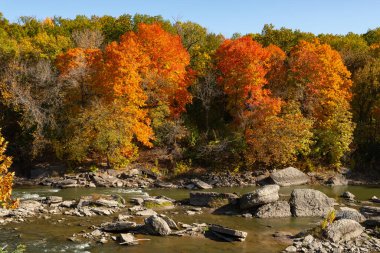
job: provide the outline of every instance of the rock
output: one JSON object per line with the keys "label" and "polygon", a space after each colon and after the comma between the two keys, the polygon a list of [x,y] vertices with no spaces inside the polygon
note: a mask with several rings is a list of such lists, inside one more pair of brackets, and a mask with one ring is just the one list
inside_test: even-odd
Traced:
{"label": "rock", "polygon": [[326,230],[326,234],[327,238],[336,243],[343,241],[348,241],[357,237],[362,234],[363,230],[364,232],[364,227],[363,227],[357,222],[353,220],[347,219],[342,219],[334,222],[330,225],[328,226]]}
{"label": "rock", "polygon": [[348,191],[345,191],[341,196],[341,197],[346,199],[350,201],[354,201],[355,197],[355,195]]}
{"label": "rock", "polygon": [[153,198],[148,198],[144,199],[143,205],[148,208],[173,208],[174,206],[174,205],[172,201],[167,199],[168,198],[163,198],[157,197],[155,198],[151,197]]}
{"label": "rock", "polygon": [[133,217],[132,216],[127,214],[119,214],[117,220],[120,221],[124,221],[129,219]]}
{"label": "rock", "polygon": [[319,216],[324,216],[328,214],[332,209],[333,211],[334,201],[328,197],[323,193],[317,190],[309,189],[296,189],[292,191],[290,200],[289,202],[291,207],[291,211],[294,216],[298,217]]}
{"label": "rock", "polygon": [[137,245],[138,243],[133,235],[134,234],[128,233],[126,234],[120,234],[120,244],[125,245],[123,244],[130,245]]}
{"label": "rock", "polygon": [[279,198],[278,192],[280,187],[277,185],[267,185],[250,193],[244,194],[240,199],[240,208],[242,209],[246,209],[273,202],[277,201]]}
{"label": "rock", "polygon": [[337,212],[336,217],[337,220],[342,219],[349,219],[354,220],[358,222],[363,222],[366,220],[364,216],[358,211],[356,209],[345,207],[341,207],[339,211]]}
{"label": "rock", "polygon": [[91,232],[92,237],[93,236],[96,237],[100,237],[102,234],[102,232],[98,229],[97,229]]}
{"label": "rock", "polygon": [[247,232],[236,230],[226,227],[221,226],[219,225],[218,225],[213,224],[209,225],[209,230],[213,232],[215,235],[220,236],[221,236],[221,238],[226,240],[229,241],[243,241],[245,240],[247,236]]}
{"label": "rock", "polygon": [[220,201],[224,200],[229,203],[231,204],[235,204],[237,202],[238,196],[234,194],[230,193],[226,193],[206,192],[191,192],[190,195],[190,205],[197,206],[206,206],[211,207],[214,201]]}
{"label": "rock", "polygon": [[145,219],[145,225],[147,226],[149,231],[154,235],[158,235],[165,236],[170,234],[171,232],[171,230],[169,226],[164,219],[155,215],[154,215]]}
{"label": "rock", "polygon": [[309,234],[309,235],[306,236],[303,240],[303,245],[306,245],[304,246],[311,244],[313,242],[314,238],[313,236]]}
{"label": "rock", "polygon": [[187,215],[193,215],[197,214],[197,212],[189,210],[187,210],[185,211]]}
{"label": "rock", "polygon": [[35,211],[41,208],[42,206],[42,205],[39,201],[31,200],[24,200],[26,201],[21,201],[19,208],[19,209],[23,209],[31,211]]}
{"label": "rock", "polygon": [[138,216],[150,216],[158,214],[153,210],[151,209],[144,209],[146,210],[137,211],[135,214]]}
{"label": "rock", "polygon": [[210,185],[198,179],[194,179],[192,180],[191,181],[193,185],[194,183],[195,187],[197,187],[199,189],[210,189],[214,188]]}
{"label": "rock", "polygon": [[292,246],[288,246],[285,250],[287,252],[297,252],[297,248],[296,247],[291,245]]}
{"label": "rock", "polygon": [[157,181],[155,181],[154,184],[156,187],[161,188],[166,188],[170,189],[177,188],[177,186],[169,182]]}
{"label": "rock", "polygon": [[373,196],[370,200],[371,202],[376,203],[380,203],[380,199],[379,199],[375,196]]}
{"label": "rock", "polygon": [[348,180],[345,178],[346,177],[340,174],[338,174],[334,176],[329,178],[326,183],[329,185],[336,186],[341,186],[346,185],[348,184]]}
{"label": "rock", "polygon": [[67,201],[62,201],[60,204],[61,207],[70,208],[74,207],[76,203],[74,200],[68,201],[70,200],[65,200]]}
{"label": "rock", "polygon": [[271,173],[270,177],[275,183],[281,186],[285,186],[298,185],[306,184],[309,180],[309,177],[304,173],[297,169],[293,167],[289,167],[282,170],[279,170]]}
{"label": "rock", "polygon": [[291,212],[289,203],[285,201],[277,201],[272,203],[266,204],[258,208],[255,215],[260,218],[274,218],[285,217],[289,217],[292,215]]}
{"label": "rock", "polygon": [[59,196],[50,196],[46,197],[46,200],[45,200],[47,204],[54,204],[59,203],[63,201],[63,198]]}
{"label": "rock", "polygon": [[95,205],[109,207],[118,207],[120,205],[118,201],[114,200],[110,200],[101,198],[99,199],[98,199],[94,201],[91,202],[95,204]]}
{"label": "rock", "polygon": [[106,223],[105,223],[101,225],[101,229],[106,232],[121,232],[133,230],[135,227],[136,229],[136,224],[135,222],[123,221],[122,222]]}
{"label": "rock", "polygon": [[364,206],[360,208],[360,212],[366,217],[368,218],[369,217],[376,216],[380,216],[380,207],[372,206]]}
{"label": "rock", "polygon": [[375,216],[377,217],[372,217],[366,220],[363,224],[365,227],[369,228],[373,228],[380,227],[380,216]]}
{"label": "rock", "polygon": [[178,227],[175,221],[167,216],[162,214],[160,214],[159,217],[160,217],[165,220],[165,221],[171,229],[179,230],[178,229]]}
{"label": "rock", "polygon": [[254,216],[250,213],[245,213],[241,215],[242,217],[247,218],[251,218]]}
{"label": "rock", "polygon": [[11,210],[0,208],[0,217],[6,217],[10,215],[11,214]]}
{"label": "rock", "polygon": [[134,204],[141,205],[143,204],[144,200],[143,198],[135,197],[136,198],[132,198],[131,197],[130,202]]}

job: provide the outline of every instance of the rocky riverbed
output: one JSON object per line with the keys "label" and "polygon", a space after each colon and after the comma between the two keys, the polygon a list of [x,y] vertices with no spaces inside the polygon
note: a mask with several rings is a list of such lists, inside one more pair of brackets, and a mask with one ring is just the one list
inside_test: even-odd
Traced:
{"label": "rocky riverbed", "polygon": [[[237,225],[226,222],[210,222],[206,219],[200,222],[200,217],[212,215],[232,219],[239,217],[250,220],[261,219],[272,220],[313,218],[316,223],[303,233],[292,233],[281,235],[281,231],[274,233],[273,240],[281,239],[285,252],[375,252],[380,250],[379,230],[380,205],[375,197],[367,201],[358,201],[353,193],[344,192],[338,200],[331,198],[321,191],[303,185],[312,182],[313,178],[293,168],[288,168],[262,177],[251,175],[251,183],[263,185],[245,193],[229,192],[220,192],[217,187],[217,183],[201,178],[183,179],[172,182],[162,181],[152,173],[136,172],[129,174],[93,173],[36,180],[39,184],[65,189],[90,189],[96,187],[120,187],[116,189],[129,189],[128,182],[137,188],[160,187],[166,192],[177,191],[181,188],[188,195],[183,198],[174,199],[163,196],[151,196],[146,193],[126,199],[122,194],[97,194],[82,195],[77,199],[67,199],[52,195],[43,197],[36,195],[24,196],[18,209],[12,210],[0,210],[0,226],[9,226],[34,220],[55,220],[64,224],[69,216],[94,220],[88,230],[71,234],[65,239],[75,242],[82,242],[108,244],[113,241],[124,246],[141,244],[146,240],[160,240],[154,237],[187,238],[204,238],[209,240],[242,242],[254,235]],[[335,220],[322,229],[320,223],[333,210],[335,210]],[[281,193],[282,189],[291,189],[289,195]]]}

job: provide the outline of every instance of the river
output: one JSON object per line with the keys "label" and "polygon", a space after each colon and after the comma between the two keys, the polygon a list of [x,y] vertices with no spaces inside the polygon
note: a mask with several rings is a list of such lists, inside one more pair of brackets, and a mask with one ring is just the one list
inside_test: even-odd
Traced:
{"label": "river", "polygon": [[[219,242],[204,238],[176,237],[158,237],[137,235],[137,238],[149,238],[151,241],[144,241],[138,246],[121,246],[114,242],[110,242],[106,244],[83,242],[71,242],[67,238],[82,231],[89,232],[93,230],[90,226],[99,225],[104,222],[113,220],[111,216],[83,217],[78,217],[51,215],[51,219],[32,219],[22,223],[9,224],[0,228],[0,242],[9,244],[11,248],[18,244],[25,244],[28,252],[34,253],[47,252],[51,253],[60,252],[90,252],[95,253],[106,252],[119,253],[117,252],[185,253],[190,252],[194,253],[221,252],[241,253],[256,252],[278,252],[286,247],[286,243],[276,239],[271,235],[277,231],[286,232],[294,234],[304,229],[313,227],[321,220],[317,218],[282,218],[268,219],[246,218],[235,216],[216,215],[205,212],[203,214],[188,216],[179,206],[178,210],[167,211],[168,215],[175,220],[190,224],[194,222],[201,223],[214,223],[249,232],[245,242],[237,242],[231,243]],[[15,197],[30,197],[55,195],[62,196],[65,200],[78,199],[83,195],[87,195],[95,193],[102,194],[119,194],[127,199],[133,197],[147,193],[152,196],[163,195],[178,200],[188,198],[190,191],[182,189],[153,189],[139,190],[115,188],[86,188],[54,189],[47,187],[32,187],[30,188],[15,188],[14,193]],[[311,188],[319,190],[338,201],[342,192],[349,191],[356,195],[356,200],[367,200],[374,195],[380,196],[380,186],[348,186],[338,187],[316,186],[298,186],[296,187],[281,187],[280,192],[281,198],[288,199],[293,188]],[[256,187],[244,187],[242,188],[222,188],[212,189],[212,191],[223,192],[235,192],[241,194],[251,191]]]}

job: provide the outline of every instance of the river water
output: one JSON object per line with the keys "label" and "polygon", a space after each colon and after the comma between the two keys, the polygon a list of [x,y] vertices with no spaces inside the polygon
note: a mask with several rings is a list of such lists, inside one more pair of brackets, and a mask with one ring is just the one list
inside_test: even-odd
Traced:
{"label": "river water", "polygon": [[[229,252],[234,253],[263,252],[278,252],[285,248],[287,243],[273,238],[272,234],[278,231],[295,234],[304,229],[313,227],[320,222],[320,218],[282,218],[268,219],[246,218],[234,216],[216,215],[205,212],[199,215],[187,216],[182,208],[165,212],[174,220],[190,224],[195,222],[200,223],[214,223],[249,232],[245,242],[235,242],[231,243],[214,241],[206,238],[174,237],[135,236],[139,238],[147,238],[151,241],[142,241],[140,245],[134,246],[121,246],[114,242],[110,242],[106,244],[92,243],[84,241],[80,243],[66,240],[75,233],[85,232],[92,232],[91,225],[99,225],[103,222],[112,221],[113,217],[108,216],[86,217],[76,217],[52,215],[50,219],[39,219],[0,227],[0,245],[7,243],[11,248],[17,244],[25,244],[28,252],[34,253],[45,252],[90,252],[94,253],[107,252],[117,253],[121,252],[150,253],[188,253]],[[152,189],[142,190],[110,188],[86,188],[56,189],[45,187],[33,187],[31,188],[16,188],[13,193],[17,197],[30,197],[55,195],[62,196],[65,200],[78,199],[83,195],[89,195],[94,193],[103,194],[119,194],[127,199],[133,197],[147,193],[152,196],[163,195],[178,200],[188,198],[190,191],[182,189]],[[281,187],[280,192],[281,198],[288,199],[292,190],[296,188],[313,188],[321,191],[338,201],[341,193],[348,190],[354,194],[358,200],[367,200],[374,195],[380,196],[380,186],[351,186],[337,187],[315,186],[298,186],[296,187]],[[241,194],[252,191],[256,187],[244,187],[242,188],[224,188],[212,189],[212,191],[223,192],[235,192]],[[62,222],[58,222],[62,218],[66,219]],[[172,213],[177,210],[177,214]]]}

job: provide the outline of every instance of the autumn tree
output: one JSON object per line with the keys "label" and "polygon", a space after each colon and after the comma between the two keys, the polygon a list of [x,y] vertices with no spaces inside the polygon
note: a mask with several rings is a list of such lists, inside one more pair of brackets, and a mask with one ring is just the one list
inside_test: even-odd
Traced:
{"label": "autumn tree", "polygon": [[350,111],[351,87],[350,73],[345,66],[338,52],[334,50],[327,44],[321,44],[317,39],[313,43],[302,41],[292,50],[289,61],[290,71],[290,89],[293,95],[293,99],[301,104],[301,110],[304,115],[314,121],[313,129],[315,141],[313,148],[313,155],[319,159],[335,166],[340,165],[340,161],[344,154],[349,150],[349,146],[352,140],[352,134],[354,126],[351,120],[352,116]]}
{"label": "autumn tree", "polygon": [[375,169],[379,169],[378,165],[380,160],[380,109],[380,59],[372,59],[361,69],[356,72],[353,79],[353,99],[352,103],[353,109],[353,117],[356,124],[356,128],[354,134],[356,147],[354,152],[355,160],[355,168],[367,170],[368,168]]}
{"label": "autumn tree", "polygon": [[11,198],[12,192],[12,188],[14,173],[8,172],[8,168],[12,165],[12,161],[11,157],[7,156],[5,153],[7,147],[7,143],[3,137],[0,132],[0,203],[3,208],[14,208],[18,206],[18,200],[14,200]]}
{"label": "autumn tree", "polygon": [[279,98],[275,98],[271,95],[271,91],[264,87],[268,83],[267,74],[273,69],[279,68],[281,61],[283,61],[284,55],[280,49],[275,49],[271,47],[265,48],[253,40],[247,36],[232,41],[228,40],[221,45],[217,52],[217,66],[221,74],[219,81],[227,97],[227,109],[232,114],[235,119],[235,125],[243,131],[248,148],[246,152],[246,157],[248,164],[262,164],[266,166],[285,165],[295,161],[297,156],[301,152],[307,152],[310,142],[311,134],[309,130],[311,126],[310,122],[304,118],[300,113],[289,113],[285,112],[281,113],[281,109],[284,104]]}
{"label": "autumn tree", "polygon": [[169,33],[162,29],[160,25],[156,23],[151,25],[141,23],[135,35],[131,33],[126,35],[126,40],[130,36],[135,36],[143,51],[150,61],[144,74],[143,86],[148,96],[147,107],[167,106],[173,116],[177,116],[181,113],[185,111],[185,105],[191,101],[191,95],[187,89],[191,83],[191,77],[187,68],[190,63],[190,58],[189,54],[183,46],[180,37]]}

